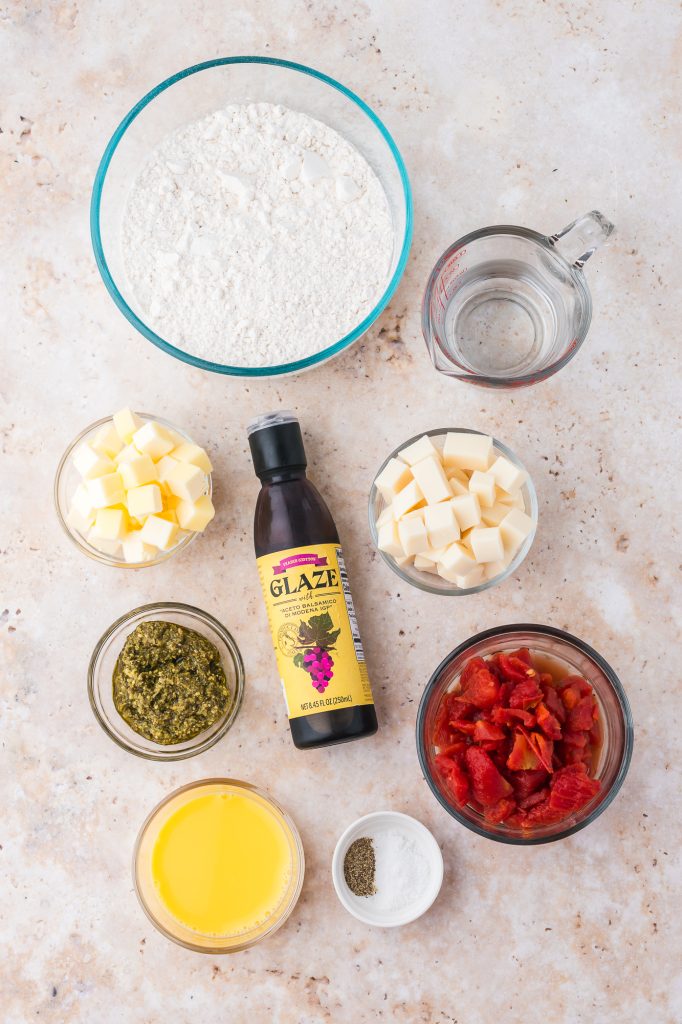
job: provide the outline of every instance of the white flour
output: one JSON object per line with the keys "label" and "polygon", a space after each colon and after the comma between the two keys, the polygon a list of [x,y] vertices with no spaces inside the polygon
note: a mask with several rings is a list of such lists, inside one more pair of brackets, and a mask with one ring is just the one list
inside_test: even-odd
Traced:
{"label": "white flour", "polygon": [[124,266],[144,320],[166,341],[203,359],[238,366],[263,366],[292,361],[315,353],[339,340],[370,312],[387,284],[394,244],[389,203],[378,179],[362,155],[334,130],[306,115],[276,104],[231,105],[172,133],[162,141],[133,184],[124,215],[122,237]]}

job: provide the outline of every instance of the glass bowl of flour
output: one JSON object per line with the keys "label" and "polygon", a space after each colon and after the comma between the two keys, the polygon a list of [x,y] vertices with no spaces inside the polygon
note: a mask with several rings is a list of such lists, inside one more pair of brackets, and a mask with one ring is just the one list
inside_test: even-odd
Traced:
{"label": "glass bowl of flour", "polygon": [[362,100],[339,83],[312,68],[271,58],[233,57],[195,65],[167,79],[141,99],[115,130],[97,170],[91,204],[91,232],[97,264],[110,295],[129,322],[153,344],[184,362],[216,373],[261,378],[303,371],[337,355],[364,334],[389,302],[405,269],[412,233],[412,206],[409,180],[398,149],[381,121]]}

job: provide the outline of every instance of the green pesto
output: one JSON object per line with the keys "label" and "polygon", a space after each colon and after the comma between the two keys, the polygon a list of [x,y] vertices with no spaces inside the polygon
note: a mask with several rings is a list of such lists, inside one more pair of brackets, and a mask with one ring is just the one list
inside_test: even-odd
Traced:
{"label": "green pesto", "polygon": [[176,744],[191,739],[211,726],[227,712],[231,702],[231,695],[218,651],[214,644],[197,632],[177,624],[163,621],[148,621],[139,624],[127,638],[116,663],[113,674],[113,700],[118,713],[136,733],[151,741],[164,745]]}

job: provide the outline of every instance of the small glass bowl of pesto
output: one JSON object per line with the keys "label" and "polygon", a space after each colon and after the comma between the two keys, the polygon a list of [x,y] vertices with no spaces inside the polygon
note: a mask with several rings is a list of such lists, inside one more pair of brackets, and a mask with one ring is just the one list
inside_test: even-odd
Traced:
{"label": "small glass bowl of pesto", "polygon": [[[95,717],[109,737],[123,749],[145,759],[159,761],[178,761],[206,751],[227,733],[235,719],[242,701],[244,686],[243,660],[235,641],[223,625],[207,612],[185,604],[160,602],[136,608],[113,623],[96,644],[88,669],[88,694]],[[135,670],[139,668],[139,689],[137,693]],[[205,711],[207,725],[202,728],[202,715]],[[191,679],[194,665],[197,679]],[[204,701],[201,688],[206,687]]]}

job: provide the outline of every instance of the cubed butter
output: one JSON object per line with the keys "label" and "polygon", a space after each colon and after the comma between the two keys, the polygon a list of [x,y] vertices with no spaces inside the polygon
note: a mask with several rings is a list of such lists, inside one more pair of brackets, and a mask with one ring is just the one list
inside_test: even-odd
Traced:
{"label": "cubed butter", "polygon": [[524,512],[516,508],[512,508],[500,524],[499,529],[503,540],[505,553],[513,556],[532,531],[533,527],[533,520]]}
{"label": "cubed butter", "polygon": [[115,467],[111,459],[107,456],[97,451],[89,443],[82,443],[74,452],[72,460],[75,468],[84,480],[90,480],[113,472]]}
{"label": "cubed butter", "polygon": [[161,550],[167,550],[174,545],[178,531],[178,527],[176,523],[171,522],[156,515],[149,515],[140,531],[140,539],[143,543],[151,545]]}
{"label": "cubed butter", "polygon": [[466,574],[455,577],[455,584],[461,589],[469,589],[475,586],[477,586],[485,580],[485,572],[483,567],[478,566]]}
{"label": "cubed butter", "polygon": [[487,526],[498,526],[510,511],[510,506],[504,504],[500,501],[496,501],[494,505],[490,508],[481,507],[481,520]]}
{"label": "cubed butter", "polygon": [[446,466],[445,467],[446,476],[452,483],[453,479],[459,481],[466,489],[468,492],[469,477],[465,471],[460,469],[456,466]]}
{"label": "cubed butter", "polygon": [[460,529],[451,502],[444,502],[439,504],[427,506],[424,510],[424,520],[430,546],[435,549],[447,546],[459,539]]}
{"label": "cubed butter", "polygon": [[154,463],[149,455],[138,455],[129,461],[124,461],[119,465],[118,470],[126,489],[130,489],[142,486],[157,480],[157,470]]}
{"label": "cubed butter", "polygon": [[412,466],[412,473],[428,504],[435,504],[452,497],[452,490],[444,472],[439,456],[428,456]]}
{"label": "cubed butter", "polygon": [[516,466],[508,459],[504,456],[499,456],[490,468],[490,472],[498,486],[508,493],[513,493],[519,490],[526,480],[527,476],[526,471]]}
{"label": "cubed butter", "polygon": [[495,504],[496,492],[496,488],[495,479],[491,473],[474,470],[469,481],[469,488],[470,492],[478,497],[481,508],[490,508]]}
{"label": "cubed butter", "polygon": [[441,458],[440,453],[433,443],[428,435],[424,435],[416,441],[399,452],[399,458],[410,466],[413,466],[425,458],[430,457]]}
{"label": "cubed butter", "polygon": [[126,563],[133,564],[148,561],[153,559],[156,553],[156,548],[149,544],[144,543],[140,536],[141,531],[137,530],[127,534],[122,541],[123,556]]}
{"label": "cubed butter", "polygon": [[416,569],[432,573],[437,574],[438,570],[436,562],[429,558],[421,554],[417,554],[414,559],[414,565]]}
{"label": "cubed butter", "polygon": [[378,530],[377,545],[380,550],[397,559],[405,555],[400,540],[398,532],[398,524],[394,521],[385,524]]}
{"label": "cubed butter", "polygon": [[469,540],[475,559],[480,564],[503,560],[505,553],[500,527],[492,527],[474,528],[471,533]]}
{"label": "cubed butter", "polygon": [[126,534],[128,530],[128,517],[125,509],[121,508],[102,508],[97,513],[93,530],[93,534],[100,538],[110,540],[121,540]]}
{"label": "cubed butter", "polygon": [[114,462],[117,467],[123,462],[132,460],[140,457],[140,453],[132,443],[125,445],[114,458]]}
{"label": "cubed butter", "polygon": [[178,463],[165,474],[165,483],[172,493],[183,500],[192,502],[197,500],[204,492],[206,488],[206,475],[200,468],[189,463],[176,462]]}
{"label": "cubed butter", "polygon": [[206,474],[210,474],[213,468],[209,457],[206,451],[198,445],[189,442],[185,442],[171,450],[172,457],[178,461],[192,464],[197,466]]}
{"label": "cubed butter", "polygon": [[194,502],[180,501],[176,508],[177,520],[183,530],[196,531],[203,531],[216,514],[211,499],[208,495],[202,495]]}
{"label": "cubed butter", "polygon": [[453,496],[460,496],[469,494],[468,479],[466,485],[461,482],[457,477],[449,477],[449,483]]}
{"label": "cubed butter", "polygon": [[466,495],[458,496],[451,499],[450,503],[454,511],[460,530],[463,531],[479,524],[481,520],[481,511],[479,502],[476,495],[470,493]]}
{"label": "cubed butter", "polygon": [[491,463],[493,454],[493,445],[492,438],[482,434],[460,433],[448,432],[446,436],[443,449],[443,461],[447,467],[455,467],[465,470],[487,470]]}
{"label": "cubed butter", "polygon": [[141,427],[142,423],[141,419],[133,412],[129,408],[125,408],[113,415],[113,423],[119,437],[124,444],[129,444],[135,432]]}
{"label": "cubed butter", "polygon": [[97,451],[109,458],[112,459],[121,451],[124,445],[115,428],[113,422],[109,422],[102,427],[96,435],[92,443],[92,447]]}
{"label": "cubed butter", "polygon": [[66,522],[72,529],[81,534],[87,535],[95,520],[95,515],[94,511],[87,515],[82,515],[77,508],[72,507],[69,511],[66,517]]}
{"label": "cubed butter", "polygon": [[125,495],[122,479],[117,472],[111,472],[87,481],[88,496],[94,509],[99,509],[124,503]]}
{"label": "cubed butter", "polygon": [[488,580],[494,579],[507,569],[513,557],[505,553],[505,557],[501,560],[488,563],[484,566],[485,578]]}
{"label": "cubed butter", "polygon": [[111,558],[118,558],[122,554],[120,540],[112,540],[97,536],[93,528],[88,535],[87,539],[89,544],[101,553]]}
{"label": "cubed butter", "polygon": [[382,527],[385,523],[393,521],[394,517],[392,505],[388,504],[382,511],[378,517],[376,523],[377,528]]}
{"label": "cubed butter", "polygon": [[147,421],[133,435],[133,443],[140,453],[149,455],[155,461],[168,454],[174,447],[173,440],[162,426],[155,421]]}
{"label": "cubed butter", "polygon": [[94,510],[86,484],[80,483],[76,489],[71,500],[71,508],[76,510],[83,519],[87,519],[94,520]]}
{"label": "cubed butter", "polygon": [[163,507],[162,497],[160,489],[157,484],[150,484],[130,489],[127,493],[127,506],[129,514],[138,519],[143,519],[146,517],[162,511]]}
{"label": "cubed butter", "polygon": [[411,480],[395,497],[393,501],[393,507],[395,519],[398,520],[408,512],[416,508],[425,504],[423,493],[416,480]]}
{"label": "cubed butter", "polygon": [[375,485],[386,502],[392,501],[393,497],[409,483],[412,478],[411,468],[402,461],[396,458],[392,458],[378,475],[375,480]]}
{"label": "cubed butter", "polygon": [[525,501],[522,490],[520,489],[511,494],[498,487],[497,490],[497,501],[501,504],[507,505],[509,507],[515,507],[525,511],[526,507]]}
{"label": "cubed butter", "polygon": [[423,517],[421,515],[405,517],[398,522],[398,534],[401,546],[405,555],[416,555],[420,552],[429,547],[428,539]]}
{"label": "cubed butter", "polygon": [[452,582],[456,582],[456,577],[461,576],[465,576],[471,572],[476,568],[476,561],[468,551],[458,542],[455,542],[447,548],[443,556],[438,563],[439,574],[448,581]]}

